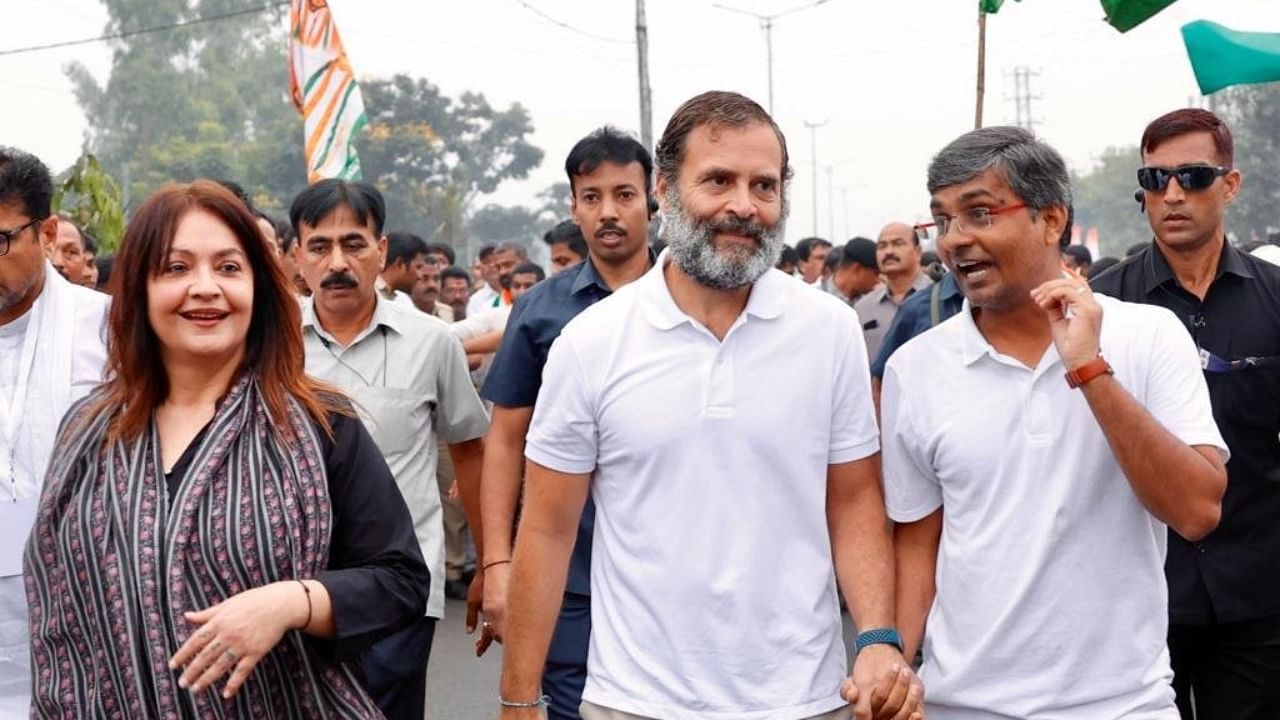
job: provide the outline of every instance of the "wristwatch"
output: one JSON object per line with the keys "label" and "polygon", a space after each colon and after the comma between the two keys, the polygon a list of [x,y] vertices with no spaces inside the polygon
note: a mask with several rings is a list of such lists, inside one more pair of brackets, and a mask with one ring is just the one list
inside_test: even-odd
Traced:
{"label": "wristwatch", "polygon": [[887,644],[895,646],[899,651],[903,652],[903,644],[899,634],[894,628],[877,628],[864,631],[858,634],[855,640],[855,656],[868,646],[876,644]]}
{"label": "wristwatch", "polygon": [[1072,370],[1068,371],[1065,375],[1069,387],[1073,389],[1078,388],[1104,374],[1114,375],[1114,370],[1102,356],[1099,355],[1092,360]]}

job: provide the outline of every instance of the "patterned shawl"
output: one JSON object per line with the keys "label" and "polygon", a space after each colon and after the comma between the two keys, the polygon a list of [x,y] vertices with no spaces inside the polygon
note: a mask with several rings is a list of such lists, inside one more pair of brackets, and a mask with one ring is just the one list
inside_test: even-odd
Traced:
{"label": "patterned shawl", "polygon": [[296,439],[285,443],[274,426],[255,380],[243,376],[224,398],[197,449],[179,489],[169,500],[154,424],[136,441],[107,444],[105,433],[113,412],[90,413],[97,392],[71,408],[62,426],[25,557],[25,574],[31,621],[33,689],[32,718],[381,718],[350,667],[328,659],[298,631],[291,631],[261,660],[233,700],[221,700],[220,683],[196,696],[177,685],[181,670],[171,671],[166,663],[196,628],[183,619],[182,612],[203,609],[240,592],[278,580],[313,577],[327,566],[330,537],[331,509],[320,442],[308,415],[292,397],[287,421]]}

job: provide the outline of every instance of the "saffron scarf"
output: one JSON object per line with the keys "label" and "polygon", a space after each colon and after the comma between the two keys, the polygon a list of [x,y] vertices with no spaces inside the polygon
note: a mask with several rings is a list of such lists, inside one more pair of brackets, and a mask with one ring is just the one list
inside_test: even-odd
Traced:
{"label": "saffron scarf", "polygon": [[63,421],[24,561],[32,634],[33,718],[381,718],[349,666],[333,661],[299,631],[289,631],[257,665],[234,699],[222,700],[219,683],[197,695],[177,686],[182,669],[169,670],[169,659],[197,628],[182,618],[182,612],[204,609],[246,590],[276,581],[314,577],[327,566],[332,516],[321,444],[308,414],[290,397],[288,417],[279,419],[293,434],[284,441],[254,379],[242,376],[221,402],[172,500],[167,491],[154,422],[137,440],[108,442],[105,434],[115,410],[92,411],[98,392],[75,405]]}

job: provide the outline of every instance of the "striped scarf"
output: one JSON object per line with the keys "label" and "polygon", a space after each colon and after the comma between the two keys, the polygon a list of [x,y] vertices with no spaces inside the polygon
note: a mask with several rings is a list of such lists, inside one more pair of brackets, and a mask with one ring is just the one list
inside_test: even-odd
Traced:
{"label": "striped scarf", "polygon": [[168,660],[196,629],[181,616],[183,612],[203,609],[243,591],[279,580],[313,577],[327,567],[332,513],[320,443],[307,412],[292,398],[287,421],[295,439],[286,443],[275,429],[255,380],[243,376],[224,398],[196,450],[185,478],[170,500],[160,462],[155,425],[135,441],[106,443],[106,431],[113,412],[90,413],[97,392],[74,406],[63,422],[24,561],[31,623],[33,687],[32,718],[381,718],[349,666],[328,659],[298,631],[291,631],[259,662],[234,699],[224,701],[214,688],[195,695],[177,685],[181,670],[169,670]]}

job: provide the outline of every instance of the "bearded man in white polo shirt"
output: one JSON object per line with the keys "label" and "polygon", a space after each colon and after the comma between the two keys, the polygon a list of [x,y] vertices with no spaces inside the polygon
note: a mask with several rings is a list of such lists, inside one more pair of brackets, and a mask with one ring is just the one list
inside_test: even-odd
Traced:
{"label": "bearded man in white polo shirt", "polygon": [[1060,271],[1060,240],[1069,236],[1071,192],[1066,166],[1058,153],[1021,128],[986,128],[966,134],[943,149],[930,164],[928,180],[941,255],[966,297],[962,312],[902,346],[888,361],[882,395],[885,489],[889,515],[894,521],[898,577],[897,614],[910,655],[924,632],[922,678],[928,688],[931,720],[987,720],[1069,718],[1177,720],[1166,641],[1167,594],[1163,571],[1168,526],[1189,539],[1205,536],[1217,524],[1225,482],[1226,448],[1213,419],[1196,349],[1178,319],[1164,308],[1126,303],[1091,293],[1087,284]]}
{"label": "bearded man in white polo shirt", "polygon": [[[586,720],[635,718],[773,720],[848,718],[851,711],[839,694],[848,666],[842,638],[836,579],[845,591],[861,633],[850,686],[859,717],[916,717],[923,690],[902,657],[892,625],[893,567],[878,471],[878,441],[863,340],[850,308],[832,296],[813,292],[772,268],[781,252],[789,171],[785,140],[770,116],[757,104],[735,93],[711,92],[693,98],[677,109],[657,147],[658,190],[669,249],[646,275],[576,316],[551,349],[527,441],[526,499],[515,548],[500,702],[504,719],[537,718],[538,682],[562,593],[579,515],[589,491],[596,505],[592,569],[592,630],[581,716]],[[776,393],[766,391],[773,379],[801,374],[826,380]]]}

